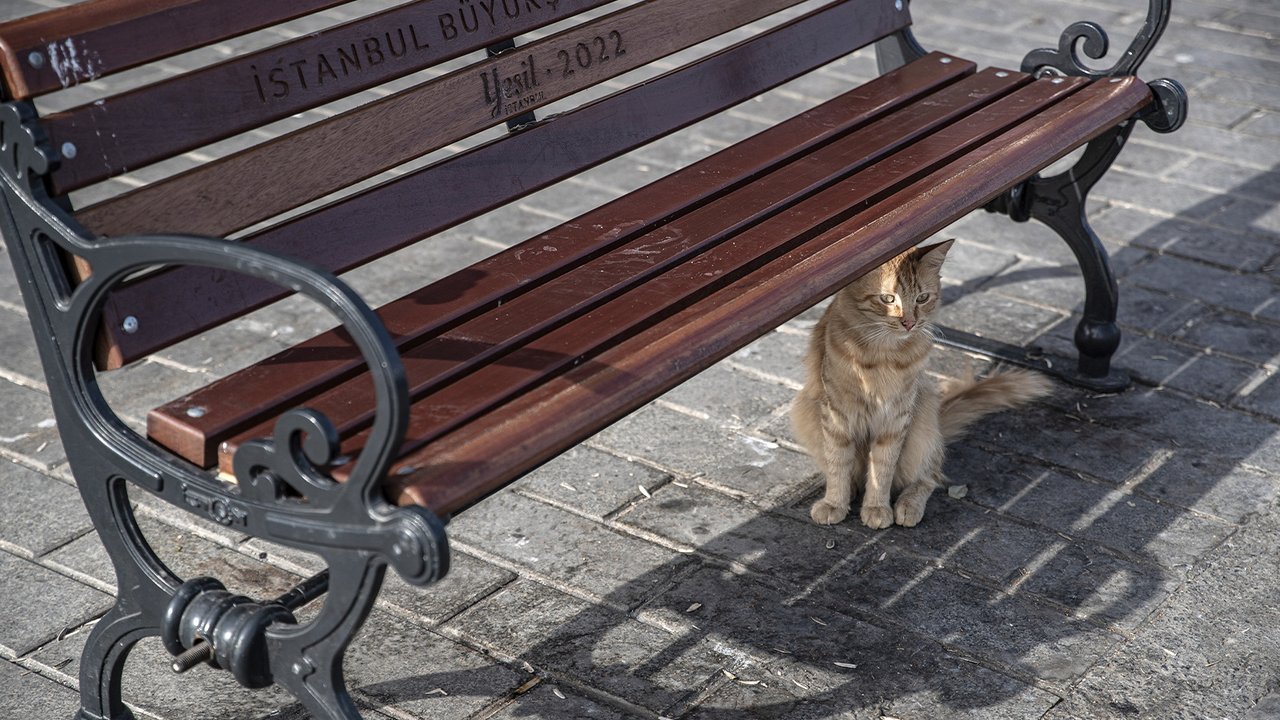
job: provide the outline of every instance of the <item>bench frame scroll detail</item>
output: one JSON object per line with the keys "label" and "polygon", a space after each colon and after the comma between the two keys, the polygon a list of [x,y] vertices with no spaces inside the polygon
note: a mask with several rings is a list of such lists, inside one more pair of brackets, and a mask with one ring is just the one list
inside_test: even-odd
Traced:
{"label": "bench frame scroll detail", "polygon": [[[388,565],[412,585],[428,585],[448,572],[449,552],[442,520],[423,507],[395,508],[383,498],[381,487],[404,435],[409,410],[404,374],[394,343],[374,313],[354,292],[331,274],[274,254],[215,239],[165,235],[94,239],[47,194],[44,182],[58,159],[40,130],[30,102],[0,104],[0,193],[6,242],[33,326],[35,337],[71,469],[92,521],[117,572],[117,602],[92,630],[80,665],[81,720],[129,720],[134,716],[121,700],[122,665],[135,643],[159,634],[179,671],[202,662],[230,671],[247,688],[283,684],[316,717],[359,719],[342,677],[344,651],[370,611]],[[301,408],[281,415],[272,438],[247,445],[237,454],[235,486],[170,454],[141,437],[113,412],[97,384],[92,358],[100,314],[112,288],[140,269],[194,263],[273,281],[307,297],[341,320],[370,366],[378,404],[371,438],[346,483],[336,483],[325,471],[339,459],[336,431],[321,414]],[[233,594],[209,577],[183,581],[150,548],[132,510],[129,482],[174,505],[245,533],[321,556],[328,569],[274,600],[261,602]],[[83,257],[94,273],[74,287],[62,266],[66,256]],[[315,617],[300,623],[292,611],[327,591],[326,601]]]}

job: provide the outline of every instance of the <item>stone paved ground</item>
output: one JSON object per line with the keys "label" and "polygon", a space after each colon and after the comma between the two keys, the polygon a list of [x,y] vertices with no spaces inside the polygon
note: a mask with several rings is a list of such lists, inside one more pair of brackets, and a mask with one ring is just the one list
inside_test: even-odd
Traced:
{"label": "stone paved ground", "polygon": [[[1090,210],[1121,275],[1125,340],[1119,359],[1139,380],[1126,394],[1102,397],[1066,386],[1030,409],[994,418],[952,449],[945,472],[968,495],[935,497],[920,528],[870,532],[852,523],[820,529],[806,520],[818,482],[785,423],[812,310],[454,520],[455,571],[432,592],[392,583],[349,657],[349,679],[363,711],[371,718],[835,718],[1099,720],[1117,718],[1260,720],[1280,716],[1280,558],[1275,551],[1280,535],[1280,211],[1280,7],[1269,0],[1178,0],[1173,21],[1142,76],[1179,78],[1192,93],[1193,117],[1177,135],[1157,136],[1142,127],[1095,193]],[[12,273],[0,269],[0,553],[0,718],[68,718],[76,706],[77,659],[87,631],[112,601],[113,576],[69,477]],[[961,241],[949,262],[947,324],[1064,352],[1082,291],[1066,247],[1044,229],[979,213],[947,231]],[[586,179],[456,229],[410,260],[439,273],[631,187],[873,73],[865,53],[589,175]],[[923,44],[1007,67],[1078,19],[1099,20],[1123,45],[1140,23],[1144,3],[1061,0],[941,2],[917,0],[917,31]],[[154,401],[227,370],[232,359],[265,354],[322,325],[304,305],[288,303],[104,380],[125,416],[136,421]],[[148,537],[181,574],[214,573],[235,586],[277,593],[313,565],[309,558],[202,525],[139,497]],[[247,692],[207,667],[175,679],[157,641],[141,644],[125,672],[129,699],[143,719],[301,717],[283,691]],[[381,300],[398,294],[383,265],[356,275]],[[58,0],[5,0],[4,16],[26,15]],[[982,364],[948,350],[937,357],[940,374]]]}

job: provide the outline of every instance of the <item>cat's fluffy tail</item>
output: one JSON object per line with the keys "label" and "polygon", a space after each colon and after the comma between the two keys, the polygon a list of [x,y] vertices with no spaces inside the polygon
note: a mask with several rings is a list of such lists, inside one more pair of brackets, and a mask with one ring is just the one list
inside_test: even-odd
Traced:
{"label": "cat's fluffy tail", "polygon": [[974,422],[985,415],[996,411],[1015,407],[1051,393],[1053,384],[1042,374],[1019,370],[1012,370],[976,380],[971,374],[952,383],[945,388],[942,400],[939,417],[942,435],[947,442],[958,438]]}

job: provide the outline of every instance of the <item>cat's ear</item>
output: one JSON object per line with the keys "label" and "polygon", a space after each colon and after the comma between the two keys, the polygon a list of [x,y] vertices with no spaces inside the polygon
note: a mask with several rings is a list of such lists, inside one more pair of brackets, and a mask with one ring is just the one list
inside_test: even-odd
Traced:
{"label": "cat's ear", "polygon": [[919,247],[914,251],[916,260],[922,268],[926,268],[938,272],[941,267],[947,253],[953,244],[955,239],[950,239],[943,242],[932,245]]}

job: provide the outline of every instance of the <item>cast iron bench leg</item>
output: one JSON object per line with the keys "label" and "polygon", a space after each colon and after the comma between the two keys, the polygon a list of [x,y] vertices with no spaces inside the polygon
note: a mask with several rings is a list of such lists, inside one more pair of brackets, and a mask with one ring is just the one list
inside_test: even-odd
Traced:
{"label": "cast iron bench leg", "polygon": [[82,705],[76,720],[133,720],[134,716],[122,701],[122,676],[125,662],[134,645],[145,637],[157,635],[156,613],[164,607],[177,580],[154,554],[143,538],[129,503],[126,481],[118,476],[100,482],[80,479],[80,488],[97,531],[111,559],[116,572],[118,589],[116,604],[93,628],[81,657],[79,673]]}
{"label": "cast iron bench leg", "polygon": [[1083,315],[1075,331],[1074,340],[1079,352],[1078,371],[1081,381],[1098,385],[1100,389],[1121,389],[1129,384],[1126,376],[1110,367],[1110,359],[1120,344],[1121,334],[1117,325],[1118,289],[1106,249],[1088,222],[1086,208],[1088,193],[1109,167],[1124,145],[1136,122],[1130,120],[1088,143],[1081,158],[1067,171],[1048,177],[1035,176],[1013,188],[987,206],[988,211],[1007,213],[1014,221],[1023,222],[1034,218],[1055,231],[1067,244],[1073,252],[1083,275],[1086,294]]}

